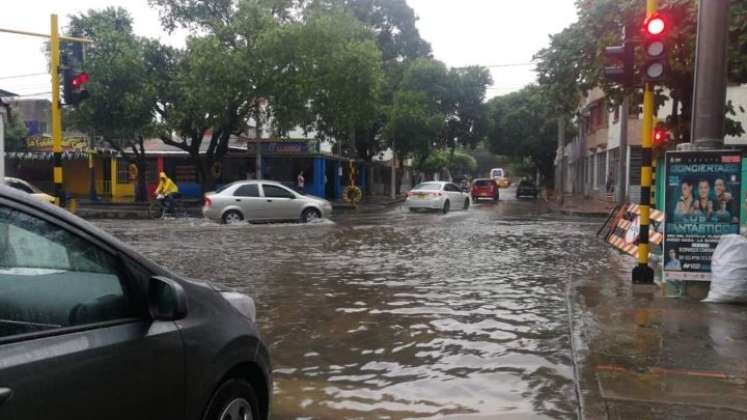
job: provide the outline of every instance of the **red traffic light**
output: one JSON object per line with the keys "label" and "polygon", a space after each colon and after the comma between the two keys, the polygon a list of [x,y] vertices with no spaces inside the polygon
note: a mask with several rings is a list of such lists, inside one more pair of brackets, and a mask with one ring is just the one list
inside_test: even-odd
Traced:
{"label": "red traffic light", "polygon": [[644,32],[647,36],[652,37],[661,37],[668,31],[670,26],[669,21],[666,16],[660,13],[656,13],[647,19],[644,23]]}
{"label": "red traffic light", "polygon": [[655,147],[660,147],[666,144],[669,140],[669,133],[665,129],[661,127],[654,128],[653,138],[653,142]]}
{"label": "red traffic light", "polygon": [[72,85],[76,88],[78,88],[87,82],[88,82],[89,78],[88,74],[85,72],[83,72],[79,74],[72,80]]}

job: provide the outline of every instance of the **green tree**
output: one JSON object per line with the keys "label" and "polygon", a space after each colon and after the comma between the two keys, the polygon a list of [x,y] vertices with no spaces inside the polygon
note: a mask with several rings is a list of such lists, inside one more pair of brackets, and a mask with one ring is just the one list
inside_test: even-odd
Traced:
{"label": "green tree", "polygon": [[434,139],[440,147],[453,149],[459,146],[474,148],[487,133],[488,126],[486,108],[484,102],[487,86],[493,83],[487,69],[482,67],[472,67],[449,69],[441,62],[430,59],[417,59],[412,62],[405,72],[399,91],[422,92],[427,99],[429,108],[444,119],[442,132]]}
{"label": "green tree", "polygon": [[477,168],[477,160],[470,154],[460,151],[455,151],[448,155],[448,160],[447,167],[452,175],[473,175]]}
{"label": "green tree", "polygon": [[278,23],[268,8],[255,0],[245,0],[236,4],[231,1],[199,2],[183,1],[153,1],[161,7],[161,16],[168,30],[178,24],[200,30],[188,38],[186,49],[182,51],[155,46],[146,55],[152,63],[149,67],[158,84],[157,112],[160,120],[159,137],[165,143],[187,151],[197,171],[204,192],[213,186],[212,166],[227,154],[230,137],[246,130],[248,117],[260,114],[264,100],[271,92],[272,69],[263,58],[272,54],[264,41],[266,35],[277,29]]}
{"label": "green tree", "polygon": [[7,114],[7,118],[4,130],[5,151],[10,152],[16,152],[25,151],[26,147],[26,143],[25,142],[28,132],[27,128],[19,113],[15,112],[11,109]]}
{"label": "green tree", "polygon": [[81,130],[102,139],[107,144],[117,150],[126,159],[131,152],[140,174],[136,190],[136,200],[146,201],[144,137],[153,133],[153,120],[156,102],[156,89],[148,75],[145,57],[145,41],[134,35],[131,15],[124,9],[111,7],[101,10],[91,10],[83,14],[71,16],[68,32],[76,36],[87,37],[95,42],[87,46],[85,68],[91,79],[86,86],[91,96],[69,113],[72,125]]}
{"label": "green tree", "polygon": [[403,75],[410,62],[416,59],[429,57],[431,53],[430,45],[421,37],[416,25],[417,18],[412,8],[403,0],[311,0],[306,2],[306,14],[325,12],[342,8],[353,14],[372,34],[381,53],[381,64],[384,75],[377,117],[367,126],[357,127],[355,135],[355,148],[358,158],[369,161],[390,144],[384,134],[391,108],[394,103],[396,94],[400,87]]}
{"label": "green tree", "polygon": [[333,139],[341,144],[350,154],[354,154],[355,145],[353,138],[358,130],[369,126],[377,116],[383,79],[381,67],[381,54],[368,31],[353,16],[342,10],[334,10],[324,13],[318,13],[308,16],[306,20],[281,30],[272,50],[285,49],[284,54],[274,54],[281,59],[272,67],[286,69],[276,75],[274,86],[277,92],[270,94],[272,108],[277,124],[287,126],[300,123],[306,128],[315,130],[320,139]]}
{"label": "green tree", "polygon": [[519,91],[507,95],[494,98],[489,102],[492,127],[488,136],[488,147],[494,153],[521,160],[526,158],[532,166],[538,170],[547,184],[552,179],[554,159],[556,148],[557,125],[555,116],[556,111],[545,95],[545,90],[536,85],[530,85]]}

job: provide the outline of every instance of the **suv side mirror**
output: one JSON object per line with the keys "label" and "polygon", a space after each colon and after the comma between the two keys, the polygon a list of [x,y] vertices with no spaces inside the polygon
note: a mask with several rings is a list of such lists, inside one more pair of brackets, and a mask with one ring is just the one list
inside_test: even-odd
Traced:
{"label": "suv side mirror", "polygon": [[147,295],[147,299],[148,309],[152,319],[160,321],[174,321],[182,319],[187,316],[187,304],[186,293],[179,283],[171,279],[160,276],[154,276],[148,280]]}

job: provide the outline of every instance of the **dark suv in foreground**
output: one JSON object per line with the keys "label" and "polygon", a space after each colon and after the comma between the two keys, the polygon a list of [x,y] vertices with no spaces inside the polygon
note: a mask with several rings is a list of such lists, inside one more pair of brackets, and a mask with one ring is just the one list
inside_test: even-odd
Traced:
{"label": "dark suv in foreground", "polygon": [[0,184],[0,419],[19,420],[42,419],[157,419],[224,420],[268,418],[272,386],[269,353],[257,333],[254,302],[247,295],[219,289],[209,284],[183,279],[137,254],[122,243],[77,217]]}

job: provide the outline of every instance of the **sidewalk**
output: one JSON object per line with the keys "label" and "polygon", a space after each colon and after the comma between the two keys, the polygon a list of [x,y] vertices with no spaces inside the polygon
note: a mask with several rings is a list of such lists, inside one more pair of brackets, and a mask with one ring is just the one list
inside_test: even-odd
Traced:
{"label": "sidewalk", "polygon": [[693,299],[670,299],[662,297],[657,286],[632,286],[630,279],[631,262],[620,260],[618,273],[599,273],[596,278],[573,279],[569,286],[569,307],[575,360],[577,364],[584,418],[638,419],[704,418],[715,419],[747,418],[747,306],[706,304]]}
{"label": "sidewalk", "polygon": [[615,206],[615,202],[603,200],[596,198],[586,198],[581,195],[565,195],[562,207],[555,196],[547,198],[548,205],[552,211],[568,215],[587,217],[606,217]]}

